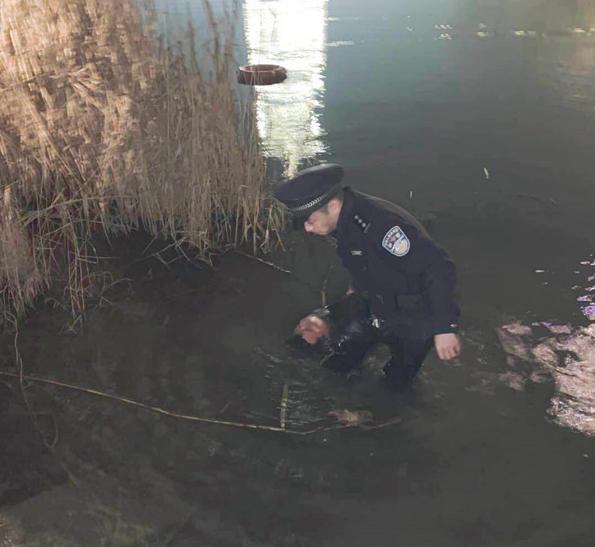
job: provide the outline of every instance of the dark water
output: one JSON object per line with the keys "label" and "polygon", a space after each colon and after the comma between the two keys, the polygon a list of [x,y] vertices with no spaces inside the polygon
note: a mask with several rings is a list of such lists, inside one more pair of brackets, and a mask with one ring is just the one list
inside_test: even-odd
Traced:
{"label": "dark water", "polygon": [[[464,352],[457,364],[443,364],[430,355],[415,388],[400,397],[384,391],[379,371],[385,355],[381,349],[369,357],[360,371],[346,380],[322,371],[315,357],[295,351],[284,343],[298,317],[320,304],[323,288],[329,301],[338,298],[348,283],[329,246],[313,237],[289,236],[287,250],[266,258],[291,271],[288,275],[234,253],[222,258],[215,273],[177,261],[169,272],[157,261],[138,262],[129,248],[113,273],[133,280],[109,289],[78,336],[63,330],[65,317],[48,309],[32,315],[20,338],[25,369],[185,413],[278,426],[283,388],[288,386],[288,428],[331,423],[326,412],[338,408],[371,410],[379,422],[399,414],[402,424],[374,431],[340,430],[303,437],[184,422],[78,393],[45,388],[36,394],[36,406],[54,411],[60,434],[54,458],[31,437],[20,440],[29,418],[3,416],[6,466],[20,464],[2,478],[3,510],[19,516],[35,545],[374,546],[588,546],[595,536],[595,331],[590,317],[595,273],[595,184],[592,165],[595,146],[595,3],[585,1],[397,0],[247,0],[243,14],[250,60],[280,62],[291,71],[287,84],[259,92],[259,123],[271,157],[291,171],[323,159],[342,162],[353,187],[397,201],[418,215],[457,262],[460,279]],[[79,489],[69,486],[59,460],[80,480]],[[37,425],[52,438],[55,426],[43,415]],[[182,18],[184,3],[170,3],[169,10]]]}

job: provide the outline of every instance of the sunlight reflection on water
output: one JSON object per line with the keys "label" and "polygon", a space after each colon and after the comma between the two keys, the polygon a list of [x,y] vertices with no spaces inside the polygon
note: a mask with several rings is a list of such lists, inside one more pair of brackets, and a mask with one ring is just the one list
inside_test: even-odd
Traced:
{"label": "sunlight reflection on water", "polygon": [[245,30],[249,64],[272,63],[281,65],[288,70],[288,79],[280,85],[258,87],[256,93],[257,118],[259,130],[267,155],[281,159],[285,164],[287,173],[291,174],[297,171],[302,160],[315,157],[325,151],[324,134],[320,119],[325,89],[324,73],[326,65],[327,0],[302,0],[298,2],[291,0],[246,0],[244,7]]}

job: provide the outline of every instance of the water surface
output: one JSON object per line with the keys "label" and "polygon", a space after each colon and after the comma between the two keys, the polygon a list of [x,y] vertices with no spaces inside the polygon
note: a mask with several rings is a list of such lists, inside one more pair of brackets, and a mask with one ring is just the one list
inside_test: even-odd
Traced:
{"label": "water surface", "polygon": [[[120,268],[134,282],[107,295],[110,302],[93,311],[82,336],[59,335],[47,316],[35,319],[22,353],[29,369],[186,413],[278,426],[283,388],[288,385],[288,427],[330,423],[326,412],[336,408],[372,410],[378,421],[400,414],[403,424],[375,431],[339,430],[304,438],[181,422],[76,394],[54,394],[63,413],[60,446],[68,462],[87,461],[90,472],[106,477],[102,492],[117,491],[128,528],[116,536],[113,518],[101,517],[114,545],[137,545],[130,537],[153,537],[154,545],[168,545],[350,546],[588,546],[595,532],[595,456],[593,412],[595,341],[592,310],[595,280],[593,151],[595,147],[595,29],[595,6],[582,1],[396,0],[245,0],[243,14],[246,60],[286,65],[291,75],[285,84],[257,92],[259,122],[268,155],[288,172],[327,159],[344,164],[351,186],[398,202],[416,214],[455,259],[459,270],[464,352],[457,364],[445,364],[430,356],[414,389],[399,397],[383,389],[380,369],[386,354],[381,349],[369,357],[360,371],[346,379],[322,371],[314,355],[299,352],[284,343],[297,318],[321,303],[321,290],[330,301],[341,296],[348,282],[329,245],[312,237],[288,236],[286,249],[266,258],[291,271],[290,275],[235,254],[222,258],[216,273],[178,262],[171,273],[155,260]],[[31,528],[44,528],[31,511],[37,497],[13,508]],[[172,13],[183,14],[182,3],[170,3]]]}

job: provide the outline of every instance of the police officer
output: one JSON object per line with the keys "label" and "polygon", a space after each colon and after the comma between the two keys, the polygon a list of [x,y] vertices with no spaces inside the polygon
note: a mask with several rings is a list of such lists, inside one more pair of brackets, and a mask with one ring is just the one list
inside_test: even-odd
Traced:
{"label": "police officer", "polygon": [[[349,325],[331,341],[331,352],[324,363],[331,368],[345,372],[359,363],[373,344],[380,342],[388,344],[392,357],[384,367],[387,382],[395,388],[406,387],[418,372],[428,352],[434,346],[440,359],[449,360],[457,357],[462,349],[457,333],[459,309],[454,297],[456,278],[455,267],[448,254],[434,242],[420,223],[409,213],[396,204],[342,186],[343,168],[336,164],[322,164],[299,172],[280,186],[274,196],[285,205],[292,214],[294,227],[302,227],[309,233],[336,238],[338,256],[352,277],[348,293],[362,296],[365,306],[357,306]],[[295,332],[312,345],[328,334],[328,322],[321,320],[320,314],[311,314],[300,321]]]}

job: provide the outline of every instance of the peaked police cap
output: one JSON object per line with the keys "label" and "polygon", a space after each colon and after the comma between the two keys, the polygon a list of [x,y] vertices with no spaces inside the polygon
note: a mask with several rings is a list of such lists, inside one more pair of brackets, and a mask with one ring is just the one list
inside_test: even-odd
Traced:
{"label": "peaked police cap", "polygon": [[295,176],[287,180],[278,187],[274,194],[276,198],[284,204],[297,219],[305,219],[313,212],[327,204],[342,188],[341,182],[344,174],[343,168],[337,164],[321,164],[298,172]]}

